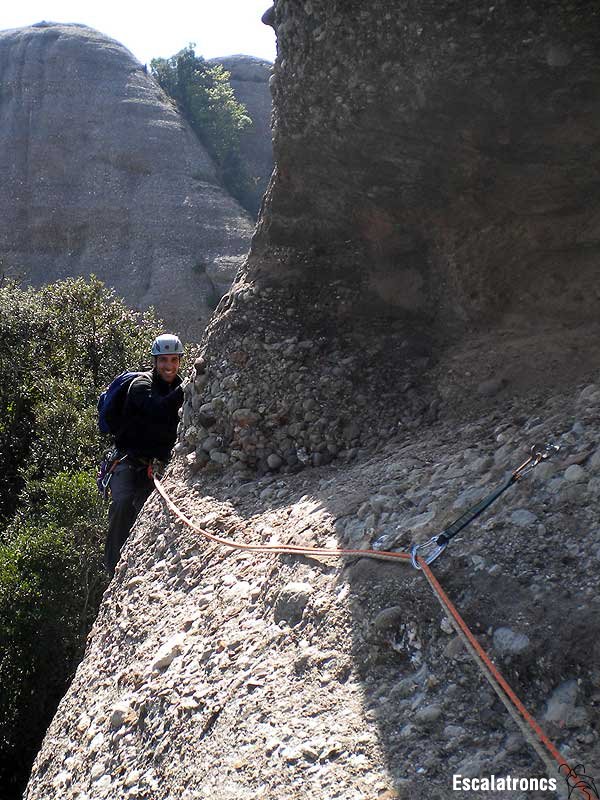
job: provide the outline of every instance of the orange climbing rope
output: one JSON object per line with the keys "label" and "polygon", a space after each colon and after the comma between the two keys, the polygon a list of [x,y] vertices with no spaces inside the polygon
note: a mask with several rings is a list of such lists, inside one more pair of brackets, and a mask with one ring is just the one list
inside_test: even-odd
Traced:
{"label": "orange climbing rope", "polygon": [[[593,800],[597,795],[590,788],[585,775],[580,775],[568,765],[503,677],[470,630],[434,576],[426,560],[417,555],[418,566],[423,572],[441,606],[475,662],[496,693],[519,728],[545,765],[549,775],[564,768],[563,777],[569,779],[569,798],[575,789],[584,800]],[[196,533],[217,544],[241,551],[271,554],[286,554],[307,555],[315,557],[364,557],[381,560],[410,563],[415,558],[410,553],[364,549],[325,548],[288,545],[256,545],[241,543],[211,533],[192,522],[169,497],[161,482],[154,476],[150,466],[148,473],[153,479],[157,490],[174,516]]]}
{"label": "orange climbing rope", "polygon": [[584,777],[578,776],[575,770],[571,769],[536,721],[530,714],[484,650],[442,588],[425,561],[420,559],[420,566],[434,593],[451,623],[465,645],[469,653],[478,666],[521,731],[524,737],[535,750],[551,775],[557,769],[566,768],[565,773],[575,782],[569,787],[577,790],[585,800],[592,800],[593,795],[588,792]]}
{"label": "orange climbing rope", "polygon": [[169,508],[177,518],[197,533],[218,544],[234,549],[250,552],[260,552],[268,554],[290,554],[329,557],[358,556],[374,558],[382,560],[403,561],[410,563],[411,557],[409,553],[368,549],[349,549],[308,547],[289,545],[256,545],[241,543],[212,534],[194,523],[181,512],[168,496],[161,483],[154,475],[153,478],[157,490]]}

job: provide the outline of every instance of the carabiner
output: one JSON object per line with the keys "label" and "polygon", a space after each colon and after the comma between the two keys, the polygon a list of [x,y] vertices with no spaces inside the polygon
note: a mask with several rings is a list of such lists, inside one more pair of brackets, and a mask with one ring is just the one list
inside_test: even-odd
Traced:
{"label": "carabiner", "polygon": [[[426,542],[418,545],[413,545],[410,550],[412,566],[420,571],[421,567],[418,562],[418,558],[422,558],[426,564],[432,563],[447,547],[448,541],[439,542],[440,536],[438,535],[433,537]],[[419,555],[419,551],[425,551],[430,550],[431,552],[427,555]]]}
{"label": "carabiner", "polygon": [[[422,558],[426,564],[432,563],[445,549],[450,540],[454,537],[484,511],[505,491],[513,484],[533,469],[541,462],[549,458],[561,449],[558,445],[547,443],[542,448],[532,447],[530,456],[518,467],[513,472],[506,482],[474,506],[468,510],[443,531],[423,544],[412,546],[410,550],[412,564],[417,569],[421,569],[417,560]],[[422,551],[426,555],[419,555]]]}
{"label": "carabiner", "polygon": [[540,448],[535,445],[531,447],[531,454],[528,459],[515,470],[513,474],[515,480],[518,480],[535,468],[541,462],[548,459],[560,450],[560,445],[547,443]]}

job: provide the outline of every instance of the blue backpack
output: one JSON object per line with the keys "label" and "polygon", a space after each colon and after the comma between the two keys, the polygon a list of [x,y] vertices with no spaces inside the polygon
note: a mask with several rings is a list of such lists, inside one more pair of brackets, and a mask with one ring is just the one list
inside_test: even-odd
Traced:
{"label": "blue backpack", "polygon": [[140,372],[124,371],[113,380],[104,392],[100,395],[97,406],[98,416],[98,425],[101,433],[116,436],[122,427],[125,401],[129,387],[133,380],[144,373]]}

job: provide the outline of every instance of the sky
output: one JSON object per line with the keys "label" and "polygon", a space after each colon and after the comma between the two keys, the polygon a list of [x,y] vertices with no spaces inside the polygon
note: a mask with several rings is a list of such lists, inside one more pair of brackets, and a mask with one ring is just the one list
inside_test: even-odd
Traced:
{"label": "sky", "polygon": [[271,4],[271,0],[174,0],[158,4],[148,0],[82,0],[24,0],[14,3],[5,2],[0,12],[0,30],[26,26],[41,21],[84,23],[115,39],[127,47],[141,63],[149,63],[153,57],[170,57],[190,43],[196,43],[195,54],[208,58],[236,54],[254,55],[274,62],[276,51],[274,30],[261,22],[261,16]]}

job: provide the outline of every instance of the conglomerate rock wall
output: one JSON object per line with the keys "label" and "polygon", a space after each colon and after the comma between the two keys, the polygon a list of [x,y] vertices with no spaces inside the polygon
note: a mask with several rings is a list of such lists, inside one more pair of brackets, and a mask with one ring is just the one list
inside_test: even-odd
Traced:
{"label": "conglomerate rock wall", "polygon": [[245,470],[296,470],[306,463],[320,464],[387,441],[395,433],[432,420],[441,412],[438,366],[452,341],[503,326],[525,337],[548,326],[544,357],[538,347],[514,357],[536,382],[563,372],[572,361],[555,331],[596,321],[600,284],[600,82],[600,12],[593,2],[490,3],[277,0],[271,18],[279,40],[273,78],[275,169],[247,263],[208,328],[204,349],[209,371],[198,380],[184,414],[181,448],[193,470],[212,462]]}
{"label": "conglomerate rock wall", "polygon": [[[336,560],[233,552],[176,523],[156,493],[147,503],[128,541],[87,644],[86,655],[48,731],[31,776],[24,800],[306,800],[550,800],[567,800],[567,784],[557,768],[548,774],[464,649],[421,574],[406,564],[359,559]],[[430,536],[491,490],[525,457],[524,443],[551,431],[560,436],[561,452],[518,483],[447,548],[431,568],[485,649],[567,762],[583,764],[594,777],[600,760],[598,705],[600,701],[600,596],[596,579],[600,565],[600,423],[600,383],[529,405],[523,402],[494,409],[467,424],[441,421],[345,468],[330,466],[240,483],[230,471],[189,481],[178,459],[165,480],[168,493],[187,516],[211,534],[251,543],[403,549]],[[561,792],[526,790],[521,779],[553,779]],[[487,790],[455,791],[453,778],[487,780]],[[497,791],[489,791],[491,776],[503,779]],[[517,784],[505,792],[507,775]]]}
{"label": "conglomerate rock wall", "polygon": [[[413,314],[475,319],[516,306],[542,313],[554,312],[556,288],[565,286],[560,307],[589,280],[591,254],[598,248],[599,159],[598,150],[600,9],[592,2],[539,1],[486,3],[436,2],[360,2],[356,0],[276,0],[275,19],[279,51],[273,79],[277,173],[255,245],[257,257],[248,274],[265,269],[266,254],[282,247],[283,265],[275,261],[270,271],[284,283],[297,271],[325,287],[338,278],[361,289],[353,308],[395,317]],[[582,304],[577,313],[591,313],[591,305]]]}
{"label": "conglomerate rock wall", "polygon": [[219,183],[213,162],[176,109],[145,70],[122,45],[84,25],[44,23],[0,33],[0,256],[3,272],[37,285],[70,276],[96,274],[135,307],[154,305],[171,327],[198,338],[220,297],[226,292],[248,249],[253,226],[249,217]]}

